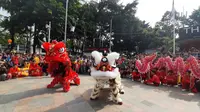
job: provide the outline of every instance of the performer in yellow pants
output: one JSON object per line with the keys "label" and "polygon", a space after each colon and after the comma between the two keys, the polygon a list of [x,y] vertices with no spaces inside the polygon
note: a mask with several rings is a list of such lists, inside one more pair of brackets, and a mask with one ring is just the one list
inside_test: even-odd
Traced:
{"label": "performer in yellow pants", "polygon": [[31,63],[25,62],[24,68],[18,68],[21,73],[19,73],[21,74],[17,76],[19,77],[25,77],[29,75],[28,70],[29,72],[29,68],[30,64]]}
{"label": "performer in yellow pants", "polygon": [[181,83],[181,75],[178,71],[178,75],[177,78],[178,76],[177,80],[177,84],[180,85]]}

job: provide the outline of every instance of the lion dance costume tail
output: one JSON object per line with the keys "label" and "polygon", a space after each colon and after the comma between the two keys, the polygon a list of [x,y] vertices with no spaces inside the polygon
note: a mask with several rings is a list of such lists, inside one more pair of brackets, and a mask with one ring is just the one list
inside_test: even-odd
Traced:
{"label": "lion dance costume tail", "polygon": [[70,90],[70,83],[73,82],[77,85],[80,85],[80,78],[79,78],[77,73],[76,72],[72,70],[71,65],[72,67],[71,63],[70,58],[69,58],[65,44],[62,42],[53,41],[52,43],[46,42],[45,41],[42,45],[46,52],[45,59],[45,60],[48,64],[48,73],[50,73],[53,78],[52,82],[48,85],[47,84],[47,88],[53,88],[56,84],[60,84],[59,83],[63,85],[63,89],[66,93],[67,92]]}

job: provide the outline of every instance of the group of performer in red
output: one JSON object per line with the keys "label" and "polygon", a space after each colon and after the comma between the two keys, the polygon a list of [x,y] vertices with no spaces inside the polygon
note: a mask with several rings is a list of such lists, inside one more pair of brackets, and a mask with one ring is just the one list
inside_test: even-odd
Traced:
{"label": "group of performer in red", "polygon": [[155,55],[147,56],[139,60],[136,60],[136,65],[135,63],[136,68],[137,69],[132,72],[132,80],[135,81],[140,81],[145,84],[149,85],[158,86],[162,85],[175,86],[180,85],[183,91],[188,90],[193,91],[191,92],[196,93],[199,91],[200,81],[200,76],[198,71],[200,71],[200,69],[197,67],[199,66],[198,61],[195,57],[192,56],[188,58],[188,59],[184,61],[183,58],[179,57],[173,60],[172,58],[168,57],[162,57],[155,61],[156,55],[154,54]]}
{"label": "group of performer in red", "polygon": [[14,66],[9,69],[8,72],[7,79],[22,77],[29,76],[41,76],[43,75],[42,68],[38,65],[40,64],[36,63],[33,59],[32,63],[31,61],[29,65],[28,61],[23,68],[19,68],[17,63],[14,63]]}

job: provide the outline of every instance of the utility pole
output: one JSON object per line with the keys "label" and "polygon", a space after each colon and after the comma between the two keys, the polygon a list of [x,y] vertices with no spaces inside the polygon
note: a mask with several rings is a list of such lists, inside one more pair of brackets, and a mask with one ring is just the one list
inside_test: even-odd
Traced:
{"label": "utility pole", "polygon": [[176,22],[175,17],[176,13],[174,5],[174,0],[173,0],[172,7],[172,13],[171,11],[172,15],[172,18],[171,18],[173,26],[173,54],[175,57],[176,47],[176,39],[175,26],[175,20]]}
{"label": "utility pole", "polygon": [[176,36],[175,29],[175,25],[173,25],[173,55],[175,55],[176,49]]}
{"label": "utility pole", "polygon": [[66,0],[66,10],[65,23],[65,28],[64,41],[65,45],[67,41],[67,24],[68,12],[68,2],[70,1]]}
{"label": "utility pole", "polygon": [[112,23],[113,19],[111,17],[110,24],[110,31],[109,44],[109,52],[111,52],[111,48],[112,44],[111,46],[112,38]]}

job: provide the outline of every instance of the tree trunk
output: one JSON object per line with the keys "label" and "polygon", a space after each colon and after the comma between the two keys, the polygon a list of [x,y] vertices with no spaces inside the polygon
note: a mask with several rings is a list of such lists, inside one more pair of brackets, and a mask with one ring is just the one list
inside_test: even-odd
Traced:
{"label": "tree trunk", "polygon": [[33,50],[34,55],[36,51],[36,46],[37,36],[36,34],[37,30],[36,32],[37,29],[35,24],[34,31],[34,37]]}

